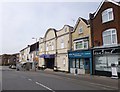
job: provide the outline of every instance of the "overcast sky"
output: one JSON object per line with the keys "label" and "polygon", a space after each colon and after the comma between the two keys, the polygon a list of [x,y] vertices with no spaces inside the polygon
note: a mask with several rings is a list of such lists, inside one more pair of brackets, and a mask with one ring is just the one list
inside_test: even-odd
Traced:
{"label": "overcast sky", "polygon": [[39,39],[39,37],[44,37],[45,32],[50,28],[54,28],[58,30],[62,28],[66,24],[74,27],[75,24],[78,18],[78,17],[82,17],[88,19],[89,13],[91,12],[95,12],[98,7],[100,3],[101,2],[27,2],[16,2],[12,1],[14,2],[2,2],[0,5],[0,17],[2,21],[0,21],[0,44],[1,50],[0,54],[5,54],[3,53],[11,54],[19,52],[22,49],[31,44],[35,42],[36,41],[31,38],[33,37],[37,37],[35,38]]}

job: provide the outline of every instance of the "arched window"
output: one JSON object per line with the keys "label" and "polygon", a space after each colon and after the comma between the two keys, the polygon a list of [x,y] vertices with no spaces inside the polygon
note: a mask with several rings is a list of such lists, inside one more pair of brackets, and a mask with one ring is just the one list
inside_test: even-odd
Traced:
{"label": "arched window", "polygon": [[54,43],[52,41],[52,50],[54,50]]}
{"label": "arched window", "polygon": [[102,23],[108,22],[109,21],[114,20],[113,12],[113,8],[109,8],[105,10],[102,12]]}
{"label": "arched window", "polygon": [[103,45],[108,45],[117,44],[117,36],[116,29],[112,28],[113,29],[108,29],[104,31],[102,35],[103,37]]}

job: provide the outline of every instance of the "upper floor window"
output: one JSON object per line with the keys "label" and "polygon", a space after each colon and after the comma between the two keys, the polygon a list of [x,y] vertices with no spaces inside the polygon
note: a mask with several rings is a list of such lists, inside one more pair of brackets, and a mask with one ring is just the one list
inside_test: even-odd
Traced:
{"label": "upper floor window", "polygon": [[109,21],[114,20],[113,12],[113,8],[109,8],[105,10],[102,12],[102,23],[108,22]]}
{"label": "upper floor window", "polygon": [[54,43],[52,41],[52,50],[54,50]]}
{"label": "upper floor window", "polygon": [[84,49],[88,49],[88,40],[78,40],[80,41],[76,41],[74,45],[74,50]]}
{"label": "upper floor window", "polygon": [[83,33],[83,27],[80,27],[79,32],[79,34]]}
{"label": "upper floor window", "polygon": [[48,43],[46,46],[46,51],[48,51]]}
{"label": "upper floor window", "polygon": [[41,45],[40,51],[42,52],[42,47]]}
{"label": "upper floor window", "polygon": [[117,44],[117,36],[116,29],[107,29],[109,30],[105,30],[102,35],[103,37],[103,45],[108,45]]}
{"label": "upper floor window", "polygon": [[64,38],[62,36],[61,41],[61,48],[64,48]]}

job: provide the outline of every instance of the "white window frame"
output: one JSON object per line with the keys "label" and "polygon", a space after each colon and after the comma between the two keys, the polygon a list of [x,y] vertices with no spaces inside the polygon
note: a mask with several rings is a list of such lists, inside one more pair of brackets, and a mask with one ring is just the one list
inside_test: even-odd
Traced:
{"label": "white window frame", "polygon": [[[105,10],[102,12],[102,23],[108,22],[114,20],[113,8],[109,8]],[[112,12],[112,16],[111,19],[109,13]],[[105,19],[105,17],[106,17],[106,18]]]}
{"label": "white window frame", "polygon": [[[80,40],[74,41],[74,50],[84,49],[88,49],[89,45],[89,41],[87,39],[87,48],[84,48],[84,43],[86,43],[86,39],[82,39]],[[82,48],[76,48],[76,43],[78,42],[82,42]]]}
{"label": "white window frame", "polygon": [[[103,42],[103,46],[110,45],[118,44],[117,43],[117,32],[115,28],[112,28],[108,29],[104,31],[103,30],[102,36]],[[112,43],[106,44],[104,37],[107,36],[109,36],[107,35],[109,34],[105,35],[105,32],[110,32],[111,40],[110,42]],[[113,35],[115,35],[116,39],[115,37],[116,43],[113,43]],[[113,30],[115,30],[115,33],[112,33]]]}
{"label": "white window frame", "polygon": [[48,44],[46,44],[46,51],[48,51]]}
{"label": "white window frame", "polygon": [[[82,34],[83,33],[83,27],[80,27],[79,30],[79,34]],[[80,31],[81,29],[82,31]]]}

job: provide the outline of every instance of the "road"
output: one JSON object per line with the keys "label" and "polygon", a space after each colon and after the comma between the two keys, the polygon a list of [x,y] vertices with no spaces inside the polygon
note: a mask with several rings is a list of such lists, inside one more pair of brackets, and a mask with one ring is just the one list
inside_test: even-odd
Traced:
{"label": "road", "polygon": [[41,71],[37,72],[31,71],[17,71],[14,69],[5,68],[4,70],[3,68],[2,75],[2,90],[48,90],[54,92],[57,90],[115,90],[118,88],[113,87],[98,85],[96,84],[98,83],[92,83],[88,81],[73,79],[68,77],[60,76],[53,74],[48,73]]}

